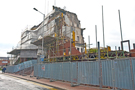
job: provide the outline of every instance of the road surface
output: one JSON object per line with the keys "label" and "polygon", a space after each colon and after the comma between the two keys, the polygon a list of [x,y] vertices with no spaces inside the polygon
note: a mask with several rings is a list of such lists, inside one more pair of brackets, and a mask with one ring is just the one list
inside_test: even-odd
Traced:
{"label": "road surface", "polygon": [[25,80],[10,76],[6,75],[1,73],[1,70],[0,73],[0,90],[58,90],[51,87],[47,86],[37,83]]}

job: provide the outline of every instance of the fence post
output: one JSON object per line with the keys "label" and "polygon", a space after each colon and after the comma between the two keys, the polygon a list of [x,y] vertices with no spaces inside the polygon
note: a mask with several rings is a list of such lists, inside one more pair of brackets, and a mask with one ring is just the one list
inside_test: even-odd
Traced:
{"label": "fence post", "polygon": [[130,67],[131,71],[132,83],[133,89],[131,90],[134,90],[134,78],[133,73],[132,64],[131,57],[130,60]]}
{"label": "fence post", "polygon": [[39,72],[38,68],[39,64],[40,60],[39,62],[40,58],[40,55],[37,55],[37,78],[35,79],[39,79],[38,72]]}
{"label": "fence post", "polygon": [[77,85],[80,85],[79,80],[79,79],[78,76],[79,78],[78,74],[79,76],[78,69],[78,60],[77,62],[77,78],[76,76],[77,80]]}
{"label": "fence post", "polygon": [[46,68],[46,63],[42,64],[44,65],[43,77],[43,78],[47,78],[45,76],[45,68],[46,70],[45,66]]}
{"label": "fence post", "polygon": [[24,69],[23,67],[23,72],[22,77],[24,75],[25,65],[23,61]]}
{"label": "fence post", "polygon": [[101,78],[102,80],[101,75],[101,67],[100,54],[100,42],[98,42],[98,55],[99,67],[99,79],[100,89],[102,88],[102,84],[101,81],[102,81]]}
{"label": "fence post", "polygon": [[32,70],[33,66],[32,61],[29,62],[31,62],[31,66],[30,77],[32,77],[32,76],[31,73],[32,75]]}
{"label": "fence post", "polygon": [[111,64],[112,72],[112,80],[113,86],[113,90],[115,90],[115,79],[114,68],[115,68],[114,65],[114,60],[111,60]]}
{"label": "fence post", "polygon": [[[74,86],[72,80],[73,79],[72,74],[72,62],[70,60],[70,69],[71,81],[71,87],[73,87]],[[71,58],[70,57],[70,59],[71,59]]]}
{"label": "fence post", "polygon": [[64,83],[63,74],[63,61],[62,64],[62,80]]}
{"label": "fence post", "polygon": [[53,82],[53,78],[52,80],[53,76],[53,62],[50,62],[50,82]]}

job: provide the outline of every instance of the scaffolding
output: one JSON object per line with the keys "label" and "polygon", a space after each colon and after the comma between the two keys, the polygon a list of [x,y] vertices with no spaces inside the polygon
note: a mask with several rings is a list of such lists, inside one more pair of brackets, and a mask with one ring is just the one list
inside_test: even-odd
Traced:
{"label": "scaffolding", "polygon": [[[42,38],[44,38],[44,53],[45,59],[44,57],[44,62],[54,62],[69,61],[73,61],[75,60],[80,61],[97,60],[98,58],[97,48],[95,49],[87,49],[87,47],[91,44],[86,44],[83,39],[83,30],[85,30],[80,27],[80,22],[77,18],[77,15],[73,13],[54,7],[55,10],[50,15],[45,18],[44,23],[46,24],[42,25],[43,23],[43,21],[40,25],[33,33],[37,32],[37,38],[31,43],[41,47],[42,45]],[[107,59],[124,58],[126,54],[128,56],[128,52],[127,52],[115,50],[116,51],[111,51],[110,47],[108,45],[107,48],[101,49],[101,53],[100,58],[103,59]],[[80,38],[79,39],[81,40],[78,40],[78,34]],[[41,55],[40,51],[39,53],[38,51],[39,55]],[[81,32],[79,35],[78,32]],[[78,45],[79,49],[77,47]],[[40,48],[39,48],[40,50],[42,49]],[[79,50],[80,49],[82,50]]]}
{"label": "scaffolding", "polygon": [[[36,55],[41,55],[42,49],[41,50],[42,44],[42,38],[44,41],[43,51],[44,61],[42,62],[58,62],[77,61],[81,61],[98,60],[98,53],[97,44],[95,49],[91,48],[90,47],[90,41],[87,45],[84,41],[83,34],[83,30],[85,30],[85,28],[81,28],[80,22],[78,19],[76,14],[68,11],[66,11],[57,7],[53,7],[53,11],[46,16],[43,22],[36,26],[33,26],[30,30],[26,30],[22,33],[21,38],[21,40],[20,49],[15,49],[8,53],[10,54],[14,54],[15,57],[18,61],[18,56],[20,55],[23,50],[23,49],[27,51],[23,53],[27,54],[28,53],[29,55],[32,54],[29,50],[33,50],[33,55],[37,57],[34,58],[39,57]],[[109,59],[124,58],[129,56],[129,53],[125,51],[121,50],[122,51],[118,50],[112,51],[107,45],[107,48],[104,47],[104,48],[100,50],[101,52],[100,58],[103,59]],[[25,58],[29,57],[26,55],[23,55],[26,56]],[[86,48],[89,47],[89,49]]]}
{"label": "scaffolding", "polygon": [[[39,39],[38,39],[31,43],[41,47],[42,43],[42,38],[44,38],[44,53],[45,51],[44,55],[45,57],[44,61],[47,62],[53,62],[66,61],[79,60],[78,55],[79,55],[83,54],[81,53],[76,49],[75,45],[77,41],[75,39],[75,32],[81,31],[81,27],[80,29],[78,24],[78,27],[75,27],[75,25],[73,25],[75,21],[71,20],[74,19],[73,16],[75,17],[77,15],[71,14],[70,14],[67,12],[58,12],[56,11],[55,13],[51,15],[47,23],[45,23],[44,28],[45,31],[44,32],[42,27],[39,27],[41,28],[37,31],[42,33],[37,35],[41,35],[43,32],[44,37],[42,37]],[[83,40],[82,38],[83,43],[81,42],[80,44],[82,48],[86,47],[83,45],[85,45]],[[47,17],[46,20],[48,19]],[[72,26],[71,24],[72,22]]]}

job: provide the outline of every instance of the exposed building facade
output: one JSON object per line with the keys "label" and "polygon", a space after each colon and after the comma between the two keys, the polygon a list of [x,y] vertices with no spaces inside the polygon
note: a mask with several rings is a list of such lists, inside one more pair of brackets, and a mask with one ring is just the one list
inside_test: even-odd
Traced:
{"label": "exposed building facade", "polygon": [[[78,19],[76,14],[53,6],[53,10],[49,14],[45,16],[45,20],[38,25],[33,26],[30,30],[27,30],[22,33],[21,38],[20,44],[19,48],[14,49],[10,52],[7,53],[16,56],[16,61],[20,62],[34,58],[35,60],[37,57],[37,55],[41,55],[42,53],[42,38],[43,40],[43,53],[45,57],[45,58],[49,59],[53,58],[69,56],[70,54],[74,55],[78,55],[84,52],[85,45],[83,35],[83,30],[85,30],[85,28],[81,28],[81,25],[79,20]],[[70,49],[71,47],[71,51],[70,53]]]}

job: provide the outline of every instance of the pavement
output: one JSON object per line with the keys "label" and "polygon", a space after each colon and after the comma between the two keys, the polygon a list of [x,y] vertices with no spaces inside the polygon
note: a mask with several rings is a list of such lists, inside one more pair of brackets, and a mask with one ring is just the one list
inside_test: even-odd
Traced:
{"label": "pavement", "polygon": [[113,89],[104,88],[100,89],[97,85],[97,87],[93,86],[88,86],[82,85],[71,87],[71,84],[68,82],[58,81],[50,82],[50,79],[46,79],[42,78],[38,79],[35,77],[30,77],[30,75],[23,76],[18,74],[5,73],[4,75],[18,78],[25,80],[30,81],[34,83],[38,83],[46,86],[56,88],[54,89],[49,89],[52,90],[111,90]]}

